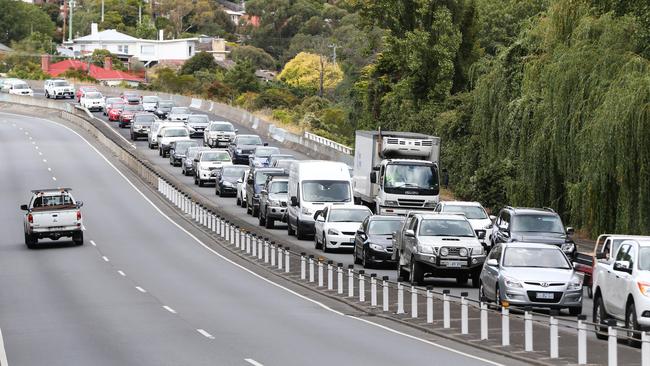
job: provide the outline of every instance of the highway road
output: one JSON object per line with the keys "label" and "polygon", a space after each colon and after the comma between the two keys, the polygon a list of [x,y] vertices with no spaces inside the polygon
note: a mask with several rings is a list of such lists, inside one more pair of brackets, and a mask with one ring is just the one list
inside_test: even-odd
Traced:
{"label": "highway road", "polygon": [[[0,247],[0,325],[9,365],[267,365],[366,365],[420,364],[424,360],[435,360],[440,364],[480,365],[501,363],[511,365],[517,363],[478,350],[421,334],[406,335],[354,316],[344,305],[321,303],[327,299],[310,299],[288,288],[289,284],[273,283],[224,255],[209,250],[201,233],[193,233],[191,227],[135,180],[128,180],[129,172],[107,159],[73,131],[49,121],[0,112],[0,151],[4,160],[0,167],[0,219],[5,232]],[[84,201],[85,245],[78,248],[66,240],[45,243],[40,249],[28,250],[23,242],[21,205],[29,199],[29,190],[53,186],[70,186],[77,199]]]}

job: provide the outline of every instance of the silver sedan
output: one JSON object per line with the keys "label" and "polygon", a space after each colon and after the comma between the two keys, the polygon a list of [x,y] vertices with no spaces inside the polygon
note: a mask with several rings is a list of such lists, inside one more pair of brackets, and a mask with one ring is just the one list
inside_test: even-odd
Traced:
{"label": "silver sedan", "polygon": [[571,263],[563,252],[555,245],[521,243],[503,243],[493,249],[483,267],[480,277],[479,295],[482,301],[493,301],[505,306],[529,306],[537,308],[548,308],[559,309],[568,308],[571,315],[579,315],[582,311],[582,276],[575,272]]}

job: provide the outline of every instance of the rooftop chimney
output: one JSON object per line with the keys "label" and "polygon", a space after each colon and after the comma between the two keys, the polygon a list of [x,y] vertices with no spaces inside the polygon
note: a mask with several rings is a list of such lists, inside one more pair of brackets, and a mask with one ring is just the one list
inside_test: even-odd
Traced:
{"label": "rooftop chimney", "polygon": [[105,57],[104,64],[104,69],[108,70],[112,70],[112,58],[110,57]]}
{"label": "rooftop chimney", "polygon": [[50,66],[50,62],[51,56],[48,54],[43,54],[41,57],[41,67],[43,72],[48,73]]}
{"label": "rooftop chimney", "polygon": [[98,33],[98,24],[96,23],[91,23],[91,35],[94,35]]}
{"label": "rooftop chimney", "polygon": [[161,42],[164,38],[164,30],[162,29],[159,30],[159,36],[158,38]]}

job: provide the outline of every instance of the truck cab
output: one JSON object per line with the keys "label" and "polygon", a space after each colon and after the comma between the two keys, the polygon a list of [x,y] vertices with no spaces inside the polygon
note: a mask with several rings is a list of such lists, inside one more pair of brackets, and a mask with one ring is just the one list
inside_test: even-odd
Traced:
{"label": "truck cab", "polygon": [[438,168],[440,139],[432,136],[414,133],[373,131],[357,131],[355,143],[354,171],[353,184],[355,201],[362,203],[370,207],[374,213],[384,215],[405,215],[412,210],[422,210],[433,211],[439,200],[439,173]]}

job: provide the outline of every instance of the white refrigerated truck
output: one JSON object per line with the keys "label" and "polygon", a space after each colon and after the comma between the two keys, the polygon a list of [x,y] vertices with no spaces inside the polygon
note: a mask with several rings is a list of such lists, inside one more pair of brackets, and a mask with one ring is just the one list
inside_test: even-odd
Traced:
{"label": "white refrigerated truck", "polygon": [[353,189],[355,201],[367,205],[377,214],[405,215],[412,210],[433,210],[439,200],[439,170],[440,138],[419,133],[374,131],[356,131],[355,150],[353,172]]}

